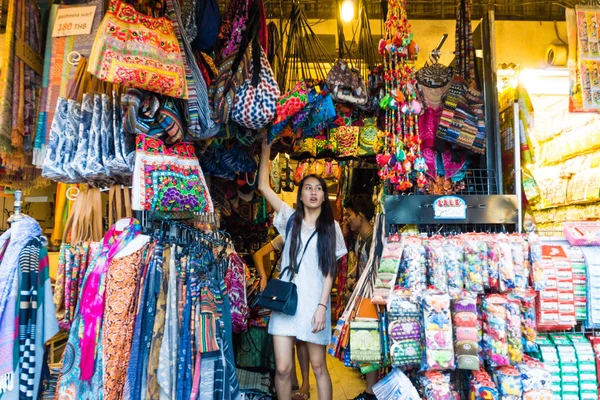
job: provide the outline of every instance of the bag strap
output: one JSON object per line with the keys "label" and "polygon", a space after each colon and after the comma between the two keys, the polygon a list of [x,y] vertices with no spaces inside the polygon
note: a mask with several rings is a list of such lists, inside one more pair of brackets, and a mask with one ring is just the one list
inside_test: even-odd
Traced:
{"label": "bag strap", "polygon": [[92,192],[90,200],[92,201],[91,231],[91,235],[90,240],[96,242],[102,240],[103,236],[103,217],[104,213],[102,211],[102,196],[99,188],[94,188],[90,190]]}
{"label": "bag strap", "polygon": [[292,281],[297,273],[298,273],[299,269],[309,245],[312,240],[315,236],[316,236],[317,232],[316,229],[311,235],[308,240],[304,247],[300,260],[297,264],[295,269],[293,269],[289,266],[285,268],[282,272],[282,274],[289,272],[291,276]]}
{"label": "bag strap", "polygon": [[73,234],[72,229],[75,221],[79,218],[79,214],[81,210],[81,206],[82,202],[76,200],[84,194],[80,191],[76,199],[74,200],[64,228],[62,240],[63,244],[70,241],[73,241]]}
{"label": "bag strap", "polygon": [[124,217],[128,218],[132,218],[131,193],[130,195],[130,192],[129,187],[125,186],[123,187],[124,201],[123,205],[124,213]]}

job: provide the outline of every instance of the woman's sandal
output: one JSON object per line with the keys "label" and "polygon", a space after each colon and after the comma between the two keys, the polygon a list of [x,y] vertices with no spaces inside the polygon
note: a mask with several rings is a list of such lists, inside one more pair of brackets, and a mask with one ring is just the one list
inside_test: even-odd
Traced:
{"label": "woman's sandal", "polygon": [[310,393],[306,394],[301,392],[297,392],[292,396],[292,400],[306,400],[310,399]]}

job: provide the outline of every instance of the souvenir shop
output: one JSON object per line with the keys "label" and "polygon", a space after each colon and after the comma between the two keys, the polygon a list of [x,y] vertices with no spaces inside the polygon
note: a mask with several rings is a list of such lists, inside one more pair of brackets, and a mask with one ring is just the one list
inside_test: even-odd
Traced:
{"label": "souvenir shop", "polygon": [[[277,254],[264,250],[277,236],[273,209],[258,189],[261,150],[270,144],[268,183],[284,202],[295,208],[302,179],[308,176],[320,177],[350,253],[338,260],[331,297],[331,343],[327,346],[328,364],[352,378],[333,388],[334,398],[353,398],[365,389],[361,374],[378,372],[372,395],[379,399],[535,399],[600,400],[600,138],[600,9],[586,4],[560,10],[543,22],[516,21],[506,9],[468,0],[458,0],[435,18],[409,0],[331,2],[331,9],[296,1],[232,0],[3,0],[0,16],[0,183],[3,206],[0,242],[0,398],[5,399],[276,399],[274,341],[267,331],[271,312],[264,299],[277,273]],[[359,197],[373,205],[372,239],[363,259],[364,238],[351,230],[351,203]],[[504,46],[536,35],[529,48]],[[525,6],[523,20],[541,18]],[[317,398],[313,382],[302,398]]]}

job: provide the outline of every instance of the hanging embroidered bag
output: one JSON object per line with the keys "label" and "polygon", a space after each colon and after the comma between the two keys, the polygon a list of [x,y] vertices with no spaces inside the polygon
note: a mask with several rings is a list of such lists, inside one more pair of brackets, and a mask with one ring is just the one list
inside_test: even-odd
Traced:
{"label": "hanging embroidered bag", "polygon": [[276,111],[276,117],[273,125],[278,125],[292,117],[306,106],[308,102],[308,90],[305,81],[301,81],[296,84],[294,88],[279,98],[277,102]]}
{"label": "hanging embroidered bag", "polygon": [[88,66],[88,72],[105,81],[146,90],[178,98],[188,98],[183,59],[177,39],[171,22],[165,18],[152,18],[140,13],[132,6],[120,0],[110,0],[109,7],[99,27],[91,54]]}
{"label": "hanging embroidered bag", "polygon": [[286,192],[293,192],[294,188],[293,172],[290,165],[290,158],[288,154],[285,154],[286,162],[285,167],[282,171],[281,179],[282,183],[282,190]]}
{"label": "hanging embroidered bag", "polygon": [[227,293],[231,304],[231,315],[233,332],[239,334],[248,330],[248,326],[249,310],[247,302],[246,289],[246,264],[238,254],[233,252],[229,256],[229,265],[225,277],[225,281],[227,289]]}
{"label": "hanging embroidered bag", "polygon": [[214,212],[212,201],[203,174],[191,143],[181,142],[170,148],[166,147],[161,140],[143,135],[138,135],[136,139],[136,162],[133,176],[132,201],[132,209],[137,210],[160,211],[181,211]]}
{"label": "hanging embroidered bag", "polygon": [[252,61],[250,68],[250,74],[246,80],[239,88],[236,92],[232,115],[233,121],[248,129],[257,130],[261,129],[271,122],[275,117],[277,100],[280,95],[279,88],[275,80],[266,56],[259,43],[257,37],[253,41],[251,57]]}
{"label": "hanging embroidered bag", "polygon": [[357,151],[359,131],[360,128],[356,126],[341,126],[338,128],[331,131],[336,131],[335,135],[338,145],[338,154],[340,158],[346,158],[355,157]]}
{"label": "hanging embroidered bag", "polygon": [[328,74],[325,82],[335,100],[342,103],[348,103],[360,106],[366,105],[368,101],[368,95],[367,90],[358,70],[350,67],[347,62],[339,59]]}
{"label": "hanging embroidered bag", "polygon": [[374,156],[377,153],[376,148],[379,131],[376,125],[376,118],[368,118],[364,120],[364,126],[359,128],[359,140],[357,152],[357,156],[360,157]]}

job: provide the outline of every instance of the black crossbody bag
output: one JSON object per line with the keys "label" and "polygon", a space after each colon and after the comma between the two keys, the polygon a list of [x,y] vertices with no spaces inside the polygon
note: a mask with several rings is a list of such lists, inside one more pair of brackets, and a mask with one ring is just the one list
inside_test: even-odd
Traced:
{"label": "black crossbody bag", "polygon": [[[260,296],[258,303],[261,307],[289,315],[295,315],[298,301],[297,287],[294,282],[289,282],[278,279],[271,279]],[[305,246],[300,260],[295,271],[289,266],[282,270],[281,275],[287,272],[291,272],[291,280],[293,280],[298,271],[308,247],[311,241],[317,232],[315,230],[308,240]]]}

